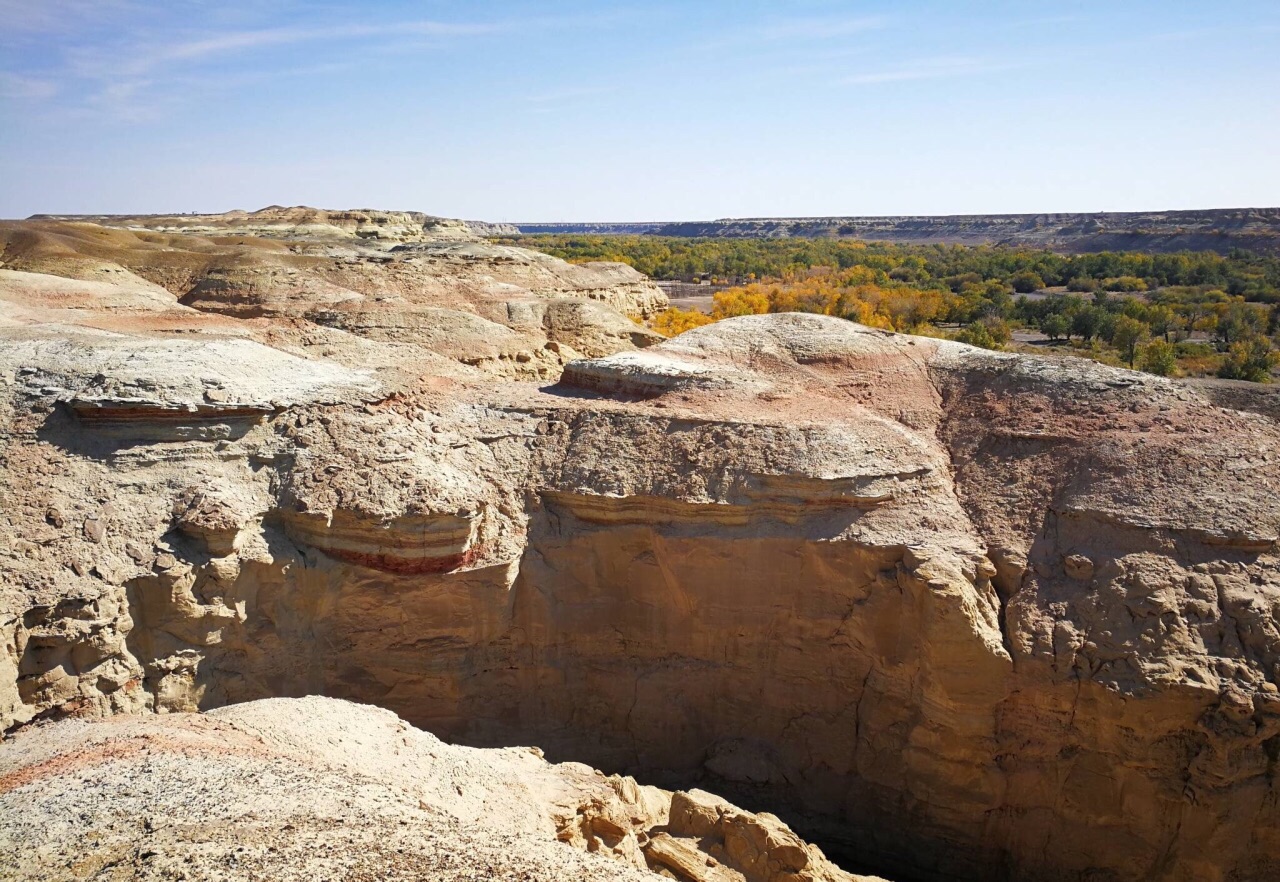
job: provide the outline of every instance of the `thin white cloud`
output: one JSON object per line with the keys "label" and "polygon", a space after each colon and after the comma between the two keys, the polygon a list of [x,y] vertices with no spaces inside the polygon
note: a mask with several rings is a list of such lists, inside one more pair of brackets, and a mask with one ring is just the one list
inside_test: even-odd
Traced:
{"label": "thin white cloud", "polygon": [[68,31],[81,27],[87,22],[117,15],[133,8],[135,4],[129,0],[0,0],[0,31],[7,35],[22,34],[43,34]]}
{"label": "thin white cloud", "polygon": [[1016,62],[996,61],[988,59],[943,57],[931,59],[922,59],[902,66],[858,73],[842,78],[841,82],[846,85],[870,85],[921,80],[948,79],[1010,70],[1022,66]]}
{"label": "thin white cloud", "polygon": [[58,86],[55,82],[45,79],[24,76],[0,71],[0,98],[25,101],[45,101],[54,97],[59,91]]}
{"label": "thin white cloud", "polygon": [[418,20],[385,25],[361,24],[320,27],[286,27],[226,33],[172,46],[151,57],[152,62],[200,60],[264,47],[323,41],[344,41],[391,36],[411,35],[440,37],[484,35],[503,30],[508,26],[500,23],[455,23],[425,20]]}
{"label": "thin white cloud", "polygon": [[[57,66],[41,73],[39,80],[10,72],[0,87],[5,96],[34,103],[61,94],[69,104],[61,109],[78,114],[104,114],[129,121],[156,117],[163,93],[204,69],[267,49],[322,43],[346,46],[380,47],[413,39],[428,44],[446,40],[465,39],[535,27],[555,27],[589,22],[548,19],[535,22],[510,20],[455,22],[419,19],[389,23],[362,22],[217,31],[196,35],[156,31],[107,46],[67,46],[56,60]],[[27,16],[24,27],[52,27],[52,16]],[[65,13],[71,13],[80,0],[53,0]],[[20,5],[11,0],[0,0],[0,10],[6,13]]]}
{"label": "thin white cloud", "polygon": [[533,104],[548,104],[559,103],[579,98],[591,97],[616,91],[616,87],[608,86],[593,86],[587,87],[568,88],[539,94],[527,95],[526,100]]}
{"label": "thin white cloud", "polygon": [[685,46],[685,50],[705,55],[712,52],[767,44],[771,46],[802,44],[809,48],[825,43],[888,27],[890,20],[883,16],[799,17],[775,18],[756,25],[729,29],[710,38]]}
{"label": "thin white cloud", "polygon": [[507,29],[509,25],[502,23],[456,23],[422,20],[383,25],[357,24],[315,27],[285,27],[218,33],[154,47],[156,40],[126,50],[98,51],[72,51],[68,52],[69,72],[85,79],[116,80],[122,77],[140,77],[158,70],[188,64],[199,64],[262,49],[316,42],[339,42],[370,41],[388,37],[468,37],[494,33]]}
{"label": "thin white cloud", "polygon": [[837,18],[807,17],[777,20],[762,26],[755,31],[756,36],[770,40],[810,41],[839,38],[886,27],[887,21],[883,16],[862,16]]}
{"label": "thin white cloud", "polygon": [[[445,41],[481,38],[485,36],[614,24],[626,17],[623,12],[616,10],[591,15],[460,22],[422,19],[394,22],[351,22],[209,31],[202,34],[170,29],[137,30],[121,41],[109,45],[67,46],[51,58],[57,65],[41,73],[41,82],[53,84],[52,90],[79,104],[63,109],[92,113],[96,111],[131,118],[154,115],[158,93],[179,84],[202,69],[265,50],[324,43],[343,47],[343,56],[351,56],[346,46],[391,51],[415,41],[418,49]],[[49,0],[50,8],[37,14],[27,11],[25,0],[0,0],[0,36],[7,17],[12,16],[28,30],[52,29],[66,16],[74,21],[76,10],[93,5],[91,0]],[[15,79],[2,87],[6,95],[27,100],[49,97],[52,92]],[[135,8],[132,0],[104,0],[101,12],[119,13]]]}
{"label": "thin white cloud", "polygon": [[1074,14],[1062,14],[1008,21],[1006,25],[1013,28],[1032,27],[1043,27],[1052,25],[1077,23],[1089,20],[1085,16]]}

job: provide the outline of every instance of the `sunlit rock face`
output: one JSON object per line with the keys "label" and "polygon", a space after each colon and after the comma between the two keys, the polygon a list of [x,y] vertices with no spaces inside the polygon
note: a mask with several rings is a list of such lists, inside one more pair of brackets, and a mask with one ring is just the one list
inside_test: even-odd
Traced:
{"label": "sunlit rock face", "polygon": [[[147,279],[142,263],[113,281],[0,270],[5,516],[0,708],[9,727],[41,717],[189,711],[278,696],[327,695],[376,704],[441,737],[479,746],[539,744],[550,756],[681,788],[697,785],[779,814],[848,864],[907,879],[1265,880],[1280,874],[1274,771],[1279,741],[1276,541],[1280,523],[1280,429],[1263,405],[1227,410],[1202,388],[1092,364],[997,354],[801,314],[720,321],[655,346],[610,303],[647,309],[630,284],[492,297],[460,283],[441,295],[362,294],[358,309],[272,288],[253,311],[211,306]],[[678,841],[656,846],[675,865],[690,858]]]}

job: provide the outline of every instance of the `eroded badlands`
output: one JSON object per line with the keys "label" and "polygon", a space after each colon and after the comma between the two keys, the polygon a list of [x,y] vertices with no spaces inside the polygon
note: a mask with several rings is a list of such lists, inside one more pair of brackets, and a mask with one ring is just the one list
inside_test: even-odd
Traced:
{"label": "eroded badlands", "polygon": [[[1277,536],[1280,529],[1280,410],[1268,392],[1187,385],[1088,363],[1041,360],[871,330],[834,318],[793,314],[730,319],[663,342],[637,323],[665,300],[649,281],[620,265],[575,265],[477,240],[465,226],[414,216],[279,210],[177,231],[137,217],[112,226],[49,220],[0,225],[0,361],[4,500],[0,592],[0,720],[17,734],[1,748],[0,855],[33,866],[32,818],[53,830],[38,866],[55,868],[83,834],[69,808],[128,815],[99,849],[152,849],[166,862],[235,854],[276,878],[315,876],[317,842],[407,877],[412,861],[494,860],[517,852],[538,878],[628,872],[603,849],[641,873],[664,835],[685,861],[752,879],[783,872],[839,873],[801,843],[753,868],[737,865],[721,828],[674,825],[674,807],[716,798],[662,795],[641,785],[707,791],[779,816],[848,869],[906,879],[1263,880],[1280,876],[1276,778],[1280,726]],[[313,824],[228,783],[236,832],[129,827],[140,815],[164,815],[184,775],[229,782],[241,774],[267,780],[261,793],[351,792],[350,808],[318,802]],[[570,781],[573,796],[511,800],[498,782],[490,827],[477,826],[475,804],[433,801],[426,751],[484,764],[483,781]],[[636,817],[566,848],[564,819],[595,797]],[[522,752],[468,753],[377,712],[310,698],[292,708],[265,699],[320,695],[377,705],[445,741],[479,747],[539,746],[558,767]],[[410,833],[365,834],[331,822],[330,808]],[[782,843],[782,820],[738,813],[761,842]],[[385,745],[402,735],[419,763],[401,781]],[[366,733],[331,750],[323,739],[346,726]],[[308,766],[296,754],[314,736],[320,755]],[[372,789],[324,782],[359,773]],[[302,831],[265,851],[283,823]]]}

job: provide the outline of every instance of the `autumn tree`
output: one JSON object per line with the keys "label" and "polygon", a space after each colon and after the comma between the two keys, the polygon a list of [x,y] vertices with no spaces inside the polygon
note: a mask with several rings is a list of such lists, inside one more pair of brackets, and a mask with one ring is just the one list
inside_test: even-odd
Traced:
{"label": "autumn tree", "polygon": [[1113,278],[1105,279],[1100,286],[1107,291],[1129,293],[1148,291],[1148,286],[1144,279],[1130,275]]}
{"label": "autumn tree", "polygon": [[714,294],[713,318],[718,320],[732,317],[768,313],[770,309],[769,297],[757,284],[745,288],[732,288]]}
{"label": "autumn tree", "polygon": [[709,324],[715,320],[710,316],[697,311],[680,309],[673,307],[664,311],[654,318],[651,323],[652,329],[665,336],[672,337],[694,328]]}
{"label": "autumn tree", "polygon": [[1260,335],[1255,335],[1232,344],[1218,373],[1219,377],[1230,379],[1238,379],[1256,382],[1265,382],[1269,380],[1271,371],[1280,361],[1280,355],[1273,348],[1270,340]]}
{"label": "autumn tree", "polygon": [[974,322],[958,332],[955,339],[961,342],[987,349],[999,350],[1011,340],[1011,332],[1007,324],[1003,320],[989,318]]}
{"label": "autumn tree", "polygon": [[1146,372],[1160,376],[1171,376],[1175,372],[1177,364],[1176,357],[1176,347],[1163,339],[1155,339],[1141,347],[1138,365],[1140,369]]}
{"label": "autumn tree", "polygon": [[1168,343],[1170,335],[1177,331],[1179,324],[1178,318],[1170,307],[1163,305],[1149,306],[1145,311],[1144,317],[1151,330],[1152,335],[1162,337]]}
{"label": "autumn tree", "polygon": [[1259,309],[1241,300],[1233,300],[1217,310],[1217,318],[1214,328],[1214,335],[1221,347],[1228,348],[1234,343],[1258,334],[1262,331],[1266,323],[1264,315]]}

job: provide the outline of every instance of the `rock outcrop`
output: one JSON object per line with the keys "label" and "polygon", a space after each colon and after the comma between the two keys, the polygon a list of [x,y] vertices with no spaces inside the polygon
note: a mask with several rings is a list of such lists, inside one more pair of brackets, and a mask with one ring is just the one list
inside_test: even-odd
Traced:
{"label": "rock outcrop", "polygon": [[[55,221],[0,223],[0,292],[9,322],[87,324],[100,329],[128,328],[180,334],[196,327],[243,338],[254,335],[274,346],[287,336],[289,347],[390,372],[433,355],[478,368],[482,374],[554,379],[568,360],[653,344],[661,337],[636,322],[666,308],[667,298],[655,284],[628,266],[610,263],[571,264],[528,249],[490,245],[455,226],[443,235],[436,226],[403,242],[351,234],[338,221],[364,217],[368,212],[324,213],[307,208],[212,216],[221,224],[206,236],[173,233],[160,219],[109,218],[116,226]],[[238,319],[273,319],[275,324],[210,321],[217,315]],[[147,219],[163,233],[129,224]]]}
{"label": "rock outcrop", "polygon": [[492,225],[479,225],[480,234],[468,222],[428,215],[418,212],[399,212],[368,209],[344,210],[327,210],[301,206],[289,207],[272,206],[252,212],[236,211],[218,214],[146,215],[131,216],[89,215],[70,216],[37,215],[30,220],[90,223],[126,229],[211,236],[237,235],[299,240],[356,239],[378,242],[402,242],[447,239],[465,240],[493,232]]}
{"label": "rock outcrop", "polygon": [[[910,879],[1264,881],[1280,873],[1276,772],[1280,729],[1279,427],[1267,407],[1228,409],[1208,389],[1088,363],[992,353],[944,341],[889,334],[823,316],[779,315],[728,319],[645,349],[607,304],[630,283],[497,299],[466,283],[425,299],[406,288],[347,302],[244,287],[180,297],[140,258],[118,282],[54,280],[32,272],[0,272],[0,396],[4,530],[0,573],[0,716],[7,726],[72,715],[185,713],[278,696],[326,695],[375,703],[446,739],[480,747],[536,743],[550,755],[688,792],[645,855],[678,875],[716,844],[749,877],[761,844],[785,839],[765,814],[749,820],[693,787],[774,812],[846,867]],[[528,339],[550,354],[542,371],[518,367]],[[790,845],[765,863],[792,868],[801,857]]]}
{"label": "rock outcrop", "polygon": [[68,721],[22,731],[0,754],[0,872],[12,882],[80,878],[311,880],[319,878],[423,879],[654,880],[650,870],[687,882],[877,882],[842,872],[771,815],[753,815],[701,791],[675,794],[573,763],[550,766],[535,747],[485,750],[451,746],[377,708],[322,698],[263,700],[198,715],[119,719],[91,724]]}

